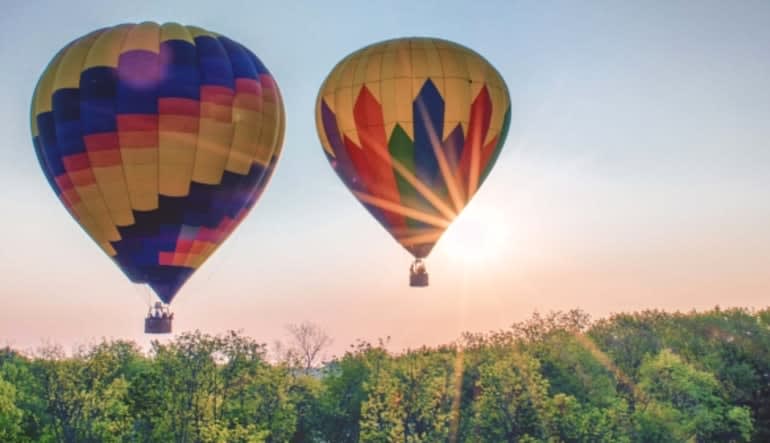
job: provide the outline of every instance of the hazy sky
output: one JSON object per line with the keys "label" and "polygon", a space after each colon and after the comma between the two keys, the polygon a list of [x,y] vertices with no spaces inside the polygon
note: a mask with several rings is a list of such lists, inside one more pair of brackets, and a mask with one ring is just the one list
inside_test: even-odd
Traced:
{"label": "hazy sky", "polygon": [[[0,284],[0,342],[26,349],[50,339],[68,346],[107,337],[149,341],[141,332],[149,290],[133,285],[70,218],[48,186],[34,155],[29,133],[28,112],[33,86],[49,59],[63,44],[96,28],[124,22],[175,21],[221,32],[253,50],[272,71],[282,90],[288,115],[284,154],[263,199],[236,232],[191,279],[174,301],[176,331],[198,328],[214,333],[237,328],[267,343],[284,336],[286,324],[310,319],[333,335],[337,354],[357,338],[392,337],[392,348],[449,342],[463,330],[496,330],[539,311],[580,307],[597,317],[613,312],[652,308],[690,310],[721,306],[767,307],[770,290],[770,2],[705,2],[393,1],[308,2],[216,1],[4,1],[0,22],[0,134]],[[491,176],[429,257],[430,288],[408,288],[409,256],[350,195],[328,165],[316,135],[313,115],[316,93],[327,73],[346,54],[370,43],[407,34],[451,39],[481,53],[498,68],[512,92],[512,123],[507,143]]]}

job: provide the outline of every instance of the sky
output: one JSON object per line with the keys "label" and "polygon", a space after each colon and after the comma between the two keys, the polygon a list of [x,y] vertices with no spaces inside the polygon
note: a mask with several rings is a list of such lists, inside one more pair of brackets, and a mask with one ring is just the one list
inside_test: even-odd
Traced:
{"label": "sky", "polygon": [[[392,350],[451,342],[463,331],[499,330],[539,312],[580,308],[597,318],[620,312],[654,308],[685,311],[722,306],[766,307],[770,298],[770,44],[770,2],[725,2],[411,1],[169,1],[133,0],[129,2],[5,0],[0,18],[0,134],[0,343],[26,350],[54,342],[69,348],[107,338],[132,339],[146,347],[151,339],[141,331],[150,290],[131,283],[69,216],[49,188],[33,152],[27,116],[33,88],[49,59],[66,43],[94,29],[124,22],[173,21],[217,31],[252,49],[269,68],[281,88],[287,112],[287,129],[283,154],[273,179],[257,206],[224,245],[196,272],[174,300],[175,332],[197,329],[214,334],[236,329],[267,343],[286,339],[286,325],[306,321],[316,323],[335,340],[327,354],[340,354],[359,338],[372,341],[389,336]],[[512,94],[512,120],[507,142],[491,175],[427,260],[432,286],[421,290],[407,287],[410,257],[347,191],[328,164],[316,134],[313,111],[318,88],[334,65],[347,54],[370,43],[400,36],[425,36],[449,39],[478,51],[498,69]]]}

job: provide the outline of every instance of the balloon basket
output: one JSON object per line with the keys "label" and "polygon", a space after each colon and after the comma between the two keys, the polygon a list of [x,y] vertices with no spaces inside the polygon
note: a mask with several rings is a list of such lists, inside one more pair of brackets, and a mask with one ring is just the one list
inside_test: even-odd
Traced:
{"label": "balloon basket", "polygon": [[160,303],[156,303],[154,307],[150,309],[145,320],[145,334],[166,334],[172,332],[173,313],[171,313],[168,307],[163,305]]}
{"label": "balloon basket", "polygon": [[425,287],[429,286],[429,274],[428,274],[423,261],[421,259],[417,259],[412,265],[410,269],[410,287]]}

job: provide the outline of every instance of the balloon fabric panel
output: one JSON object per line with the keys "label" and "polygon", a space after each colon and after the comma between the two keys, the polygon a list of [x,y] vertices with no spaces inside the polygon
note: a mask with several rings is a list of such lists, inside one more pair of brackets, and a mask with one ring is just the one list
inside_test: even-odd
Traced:
{"label": "balloon fabric panel", "polygon": [[477,191],[494,164],[504,143],[511,116],[507,87],[497,71],[478,54],[457,44],[437,39],[408,38],[388,41],[368,46],[346,57],[329,74],[319,93],[316,115],[318,132],[327,157],[340,178],[356,197],[403,247],[419,259],[427,256],[444,231]]}
{"label": "balloon fabric panel", "polygon": [[207,259],[249,212],[263,191],[277,163],[285,120],[278,86],[258,58],[245,47],[225,37],[197,28],[174,24],[138,23],[98,30],[69,44],[53,59],[40,78],[32,104],[32,135],[36,153],[49,183],[72,216],[134,282],[149,284],[163,301],[169,303],[190,275]]}

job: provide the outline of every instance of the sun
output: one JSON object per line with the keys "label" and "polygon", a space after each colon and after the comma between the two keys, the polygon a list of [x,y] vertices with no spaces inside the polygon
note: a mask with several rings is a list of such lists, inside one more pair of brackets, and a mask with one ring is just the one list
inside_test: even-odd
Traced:
{"label": "sun", "polygon": [[505,214],[498,209],[482,206],[470,207],[470,204],[453,222],[442,238],[440,246],[450,259],[461,262],[466,265],[484,265],[493,261],[500,257],[509,243],[510,228],[505,220]]}

